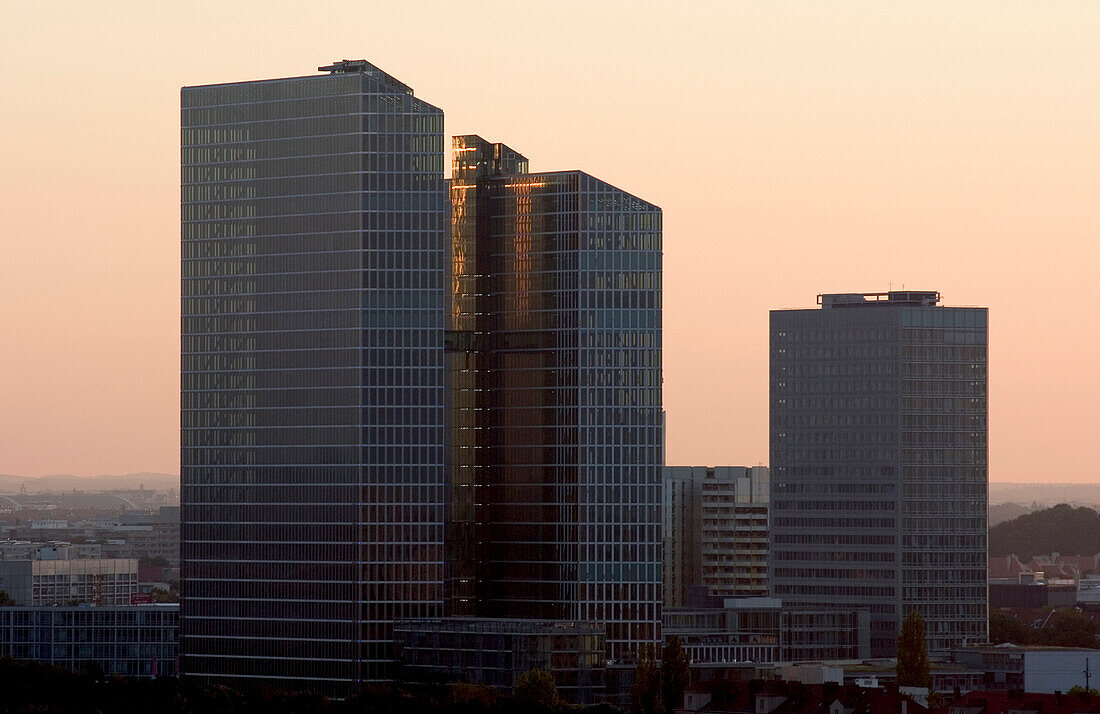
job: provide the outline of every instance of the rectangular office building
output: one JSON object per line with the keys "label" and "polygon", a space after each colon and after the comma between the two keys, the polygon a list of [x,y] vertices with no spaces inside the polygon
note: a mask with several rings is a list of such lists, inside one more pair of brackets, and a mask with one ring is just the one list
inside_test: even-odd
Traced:
{"label": "rectangular office building", "polygon": [[313,76],[190,87],[182,89],[182,558],[181,667],[184,674],[238,684],[277,679],[279,686],[347,693],[363,681],[386,678],[390,671],[393,620],[441,615],[443,572],[444,429],[444,201],[442,111],[414,97],[410,88],[365,61],[343,61]]}
{"label": "rectangular office building", "polygon": [[819,295],[820,309],[771,311],[770,435],[772,486],[770,581],[773,594],[787,602],[866,607],[870,611],[872,656],[893,656],[902,619],[913,609],[926,621],[929,649],[942,652],[966,642],[983,642],[987,634],[987,309],[940,306],[937,292],[896,291],[887,293]]}

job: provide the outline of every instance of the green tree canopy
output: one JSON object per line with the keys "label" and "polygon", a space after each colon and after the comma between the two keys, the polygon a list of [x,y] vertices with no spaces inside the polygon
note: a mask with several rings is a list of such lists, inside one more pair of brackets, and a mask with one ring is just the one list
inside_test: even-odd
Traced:
{"label": "green tree canopy", "polygon": [[1100,641],[1097,637],[1097,626],[1090,617],[1077,609],[1065,607],[1050,611],[1041,628],[1035,628],[996,608],[990,609],[989,624],[990,641],[995,644],[1006,643],[1021,645],[1043,645],[1100,649]]}
{"label": "green tree canopy", "polygon": [[911,610],[903,622],[898,641],[896,672],[898,686],[926,687],[931,690],[932,682],[930,662],[928,655],[925,623],[921,615],[915,610]]}
{"label": "green tree canopy", "polygon": [[1044,628],[1037,631],[1038,638],[1040,644],[1069,647],[1080,647],[1100,649],[1100,641],[1097,640],[1095,623],[1085,614],[1078,609],[1065,607],[1055,610]]}
{"label": "green tree canopy", "polygon": [[1017,618],[997,608],[990,608],[989,617],[989,639],[994,644],[1009,643],[1019,645],[1029,644],[1033,640],[1031,628]]}

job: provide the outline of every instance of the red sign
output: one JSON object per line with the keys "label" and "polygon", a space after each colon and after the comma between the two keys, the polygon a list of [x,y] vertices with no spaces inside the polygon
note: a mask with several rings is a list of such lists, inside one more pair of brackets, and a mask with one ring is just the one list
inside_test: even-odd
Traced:
{"label": "red sign", "polygon": [[154,604],[154,599],[152,593],[132,593],[130,599],[130,604],[133,605]]}

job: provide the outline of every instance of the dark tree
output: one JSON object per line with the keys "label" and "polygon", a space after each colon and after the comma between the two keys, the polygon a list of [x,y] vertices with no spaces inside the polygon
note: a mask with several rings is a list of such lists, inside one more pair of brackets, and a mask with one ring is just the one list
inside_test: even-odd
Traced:
{"label": "dark tree", "polygon": [[681,640],[676,636],[672,636],[662,651],[660,674],[661,678],[661,695],[665,714],[673,714],[674,709],[682,705],[684,692],[690,682],[690,667],[688,658],[683,650]]}
{"label": "dark tree", "polygon": [[517,700],[524,703],[537,705],[549,708],[557,705],[559,701],[559,695],[555,681],[551,673],[544,669],[533,669],[519,675],[516,680],[514,691],[514,695]]}
{"label": "dark tree", "polygon": [[468,709],[480,708],[489,709],[496,704],[499,692],[494,688],[485,684],[475,683],[454,682],[449,684],[449,701],[452,706],[464,705]]}
{"label": "dark tree", "polygon": [[915,610],[911,610],[903,622],[898,641],[896,673],[898,686],[926,687],[931,690],[932,681],[930,661],[928,656],[925,623],[920,614]]}
{"label": "dark tree", "polygon": [[174,590],[162,590],[158,589],[153,592],[154,601],[158,603],[174,603],[179,602],[179,592]]}
{"label": "dark tree", "polygon": [[0,606],[13,606],[17,605],[17,603],[6,590],[0,590]]}
{"label": "dark tree", "polygon": [[995,644],[1009,643],[1019,645],[1025,645],[1032,641],[1032,630],[1017,618],[997,608],[990,608],[989,617],[989,633],[990,641]]}
{"label": "dark tree", "polygon": [[639,653],[639,659],[634,675],[634,681],[630,696],[630,708],[631,714],[657,714],[660,706],[661,675],[654,660],[654,648],[649,645],[643,645]]}
{"label": "dark tree", "polygon": [[1037,633],[1042,644],[1054,646],[1100,649],[1100,641],[1097,640],[1095,624],[1089,617],[1079,610],[1066,607],[1055,610],[1044,628]]}

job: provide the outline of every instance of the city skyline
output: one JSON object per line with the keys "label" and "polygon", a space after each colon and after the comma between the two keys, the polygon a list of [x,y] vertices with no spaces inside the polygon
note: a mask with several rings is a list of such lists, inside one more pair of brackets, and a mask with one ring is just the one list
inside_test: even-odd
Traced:
{"label": "city skyline", "polygon": [[[584,168],[665,208],[665,407],[668,413],[668,463],[767,463],[767,313],[771,308],[810,307],[817,293],[898,288],[941,290],[947,304],[990,307],[990,479],[996,481],[1092,481],[1088,408],[1100,395],[1100,380],[1088,366],[1100,336],[1065,324],[1089,321],[1098,303],[1090,284],[1096,272],[1098,134],[1097,54],[1090,40],[1100,9],[1084,2],[1008,8],[989,2],[959,8],[943,3],[913,8],[862,3],[726,7],[706,2],[687,7],[561,4],[552,9],[491,7],[505,37],[536,26],[553,40],[537,38],[504,64],[496,46],[472,47],[451,65],[411,45],[453,42],[465,17],[453,6],[426,3],[422,10],[366,9],[301,18],[288,5],[265,6],[264,17],[231,6],[215,20],[213,5],[199,5],[191,16],[125,3],[93,8],[13,7],[3,46],[11,101],[0,113],[6,132],[2,201],[6,261],[0,263],[3,345],[0,349],[0,472],[29,474],[175,471],[178,464],[178,86],[295,74],[341,56],[366,57],[448,110],[444,137],[475,131],[502,138],[537,159],[531,170]],[[49,71],[70,79],[63,93],[41,78]],[[486,72],[500,79],[480,85],[472,78]]]}
{"label": "city skyline", "polygon": [[346,695],[362,683],[394,677],[393,623],[444,616],[605,623],[601,657],[622,663],[660,640],[660,483],[664,443],[661,401],[661,208],[581,171],[528,173],[526,157],[473,135],[455,138],[454,179],[444,183],[443,111],[365,59],[318,67],[319,74],[183,88],[181,484],[181,672],[212,681],[278,680]]}

